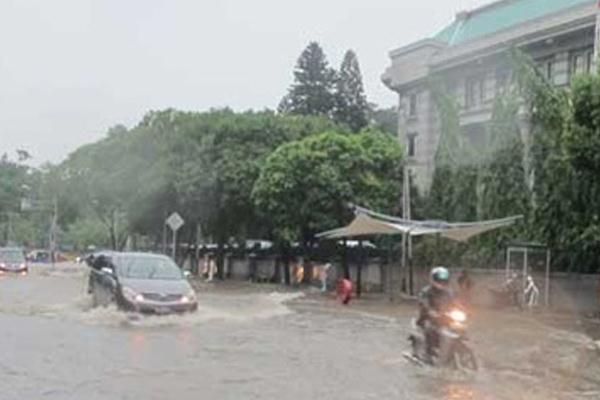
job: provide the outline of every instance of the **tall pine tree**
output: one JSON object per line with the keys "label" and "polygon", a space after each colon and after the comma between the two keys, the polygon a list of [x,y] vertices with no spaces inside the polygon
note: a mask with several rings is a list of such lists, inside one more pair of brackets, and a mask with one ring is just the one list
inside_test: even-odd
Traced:
{"label": "tall pine tree", "polygon": [[331,117],[335,108],[335,71],[330,68],[323,50],[317,42],[311,42],[299,57],[294,72],[294,82],[290,88],[288,93],[281,101],[278,108],[280,112],[287,113],[305,115],[322,115]]}
{"label": "tall pine tree", "polygon": [[336,101],[336,107],[334,115],[336,122],[347,125],[354,132],[359,131],[368,125],[369,106],[366,97],[362,80],[362,76],[356,54],[352,50],[348,50],[345,54],[338,76],[335,95]]}

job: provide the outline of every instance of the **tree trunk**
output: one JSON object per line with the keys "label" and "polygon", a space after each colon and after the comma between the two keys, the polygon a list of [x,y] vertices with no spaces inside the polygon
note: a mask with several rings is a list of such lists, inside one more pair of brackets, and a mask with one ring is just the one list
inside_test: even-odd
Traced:
{"label": "tree trunk", "polygon": [[226,278],[229,279],[230,279],[233,273],[233,254],[230,252],[228,252],[225,257],[226,259],[226,266],[227,264],[226,273]]}
{"label": "tree trunk", "polygon": [[357,297],[360,298],[362,293],[362,273],[364,258],[363,242],[360,239],[359,244],[359,253],[358,257],[357,276],[357,290],[356,288]]}
{"label": "tree trunk", "polygon": [[312,265],[310,258],[308,241],[303,237],[302,244],[302,252],[303,258],[302,256],[303,266],[302,264],[303,269],[302,282],[298,283],[305,284],[310,283],[311,279]]}
{"label": "tree trunk", "polygon": [[289,286],[291,285],[290,266],[290,253],[289,248],[287,245],[283,245],[283,247],[282,251],[283,255],[284,281],[285,285]]}
{"label": "tree trunk", "polygon": [[224,278],[224,242],[223,238],[218,240],[217,255],[216,259],[217,269],[217,275],[218,279],[223,280]]}
{"label": "tree trunk", "polygon": [[191,264],[189,265],[193,265],[193,255],[194,253],[192,249],[191,243],[193,243],[196,230],[195,229],[195,225],[193,225],[189,227],[187,238],[187,244],[188,246],[186,251],[182,254],[180,252],[180,261],[179,265],[183,268],[187,259],[189,259]]}
{"label": "tree trunk", "polygon": [[275,263],[274,268],[274,272],[272,278],[272,282],[278,284],[281,282],[281,258],[278,256],[276,256],[274,262]]}
{"label": "tree trunk", "polygon": [[192,252],[191,261],[191,273],[196,276],[198,275],[198,265],[199,261],[198,257],[199,251],[199,243],[198,224],[199,223],[195,222],[192,228],[194,233],[194,238],[193,240],[194,244]]}
{"label": "tree trunk", "polygon": [[348,260],[347,239],[343,240],[342,258],[342,262],[343,274],[345,279],[350,279],[350,272]]}
{"label": "tree trunk", "polygon": [[394,271],[393,270],[394,257],[393,242],[390,241],[387,251],[388,251],[388,261],[386,267],[386,286],[390,302],[394,302],[395,299],[393,275]]}
{"label": "tree trunk", "polygon": [[118,249],[117,246],[117,240],[114,225],[112,225],[110,229],[110,235],[111,249],[115,251],[119,250]]}

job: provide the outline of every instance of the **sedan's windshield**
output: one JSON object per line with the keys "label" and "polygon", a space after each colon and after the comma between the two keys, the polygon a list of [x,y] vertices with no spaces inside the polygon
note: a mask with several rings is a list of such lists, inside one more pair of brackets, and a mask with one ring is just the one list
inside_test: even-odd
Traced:
{"label": "sedan's windshield", "polygon": [[10,250],[3,249],[5,250],[0,250],[0,262],[13,263],[21,263],[25,262],[25,258],[24,257],[23,252],[17,249],[8,249]]}
{"label": "sedan's windshield", "polygon": [[176,280],[184,278],[179,268],[168,258],[139,256],[129,256],[125,257],[120,257],[114,261],[117,267],[117,272],[120,277],[134,279],[147,279]]}

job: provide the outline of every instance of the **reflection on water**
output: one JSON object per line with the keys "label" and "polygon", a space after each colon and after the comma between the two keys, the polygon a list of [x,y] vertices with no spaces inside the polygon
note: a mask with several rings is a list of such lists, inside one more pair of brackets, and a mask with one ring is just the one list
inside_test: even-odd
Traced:
{"label": "reflection on water", "polygon": [[448,384],[445,389],[444,399],[451,400],[470,400],[481,399],[481,396],[476,396],[476,392],[472,388],[458,384]]}

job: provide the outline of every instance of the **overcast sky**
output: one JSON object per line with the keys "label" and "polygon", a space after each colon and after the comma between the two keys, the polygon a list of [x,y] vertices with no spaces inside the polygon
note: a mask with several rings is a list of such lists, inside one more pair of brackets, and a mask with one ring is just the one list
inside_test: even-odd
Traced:
{"label": "overcast sky", "polygon": [[119,122],[131,127],[149,110],[171,107],[188,110],[203,110],[213,107],[229,106],[237,110],[275,108],[292,81],[292,71],[297,57],[309,41],[316,40],[323,46],[331,64],[337,68],[345,50],[351,48],[358,54],[369,100],[384,106],[395,104],[394,95],[380,83],[379,77],[389,63],[387,53],[393,49],[434,33],[452,20],[456,12],[490,2],[485,0],[132,0],[0,0],[0,154],[22,148],[31,151],[37,164],[47,161],[58,162],[80,145],[102,137],[107,128]]}

